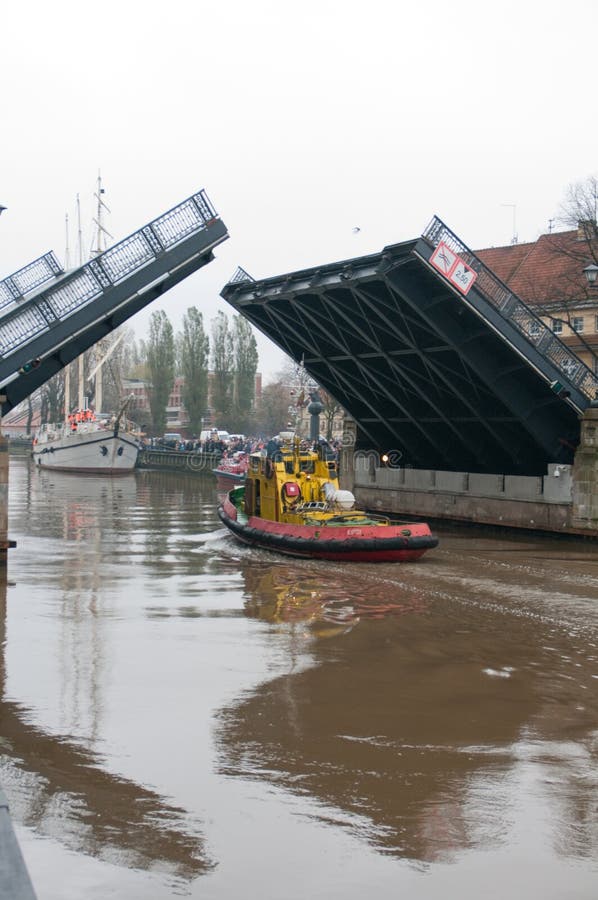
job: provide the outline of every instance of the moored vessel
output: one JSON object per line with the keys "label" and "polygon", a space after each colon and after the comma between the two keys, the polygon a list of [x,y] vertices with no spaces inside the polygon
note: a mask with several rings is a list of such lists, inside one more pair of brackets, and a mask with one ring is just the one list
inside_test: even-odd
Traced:
{"label": "moored vessel", "polygon": [[212,472],[216,476],[218,489],[229,490],[232,488],[243,484],[247,475],[249,462],[249,458],[247,453],[243,451],[237,451],[229,457],[222,457]]}
{"label": "moored vessel", "polygon": [[116,475],[131,472],[136,465],[139,447],[137,438],[120,416],[110,419],[96,416],[90,409],[72,412],[65,423],[42,425],[34,438],[32,457],[36,466],[40,468],[83,473]]}

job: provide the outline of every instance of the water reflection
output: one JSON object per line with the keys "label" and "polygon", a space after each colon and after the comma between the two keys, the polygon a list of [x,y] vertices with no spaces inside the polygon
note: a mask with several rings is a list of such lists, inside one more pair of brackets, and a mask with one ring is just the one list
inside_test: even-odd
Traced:
{"label": "water reflection", "polygon": [[[103,735],[104,691],[109,683],[110,658],[106,627],[112,618],[112,591],[118,580],[114,568],[120,540],[130,547],[133,524],[127,512],[136,508],[138,487],[135,475],[114,479],[94,477],[79,480],[62,473],[26,472],[21,515],[25,515],[37,550],[28,563],[29,590],[19,590],[17,602],[28,602],[22,613],[39,601],[46,618],[29,621],[31,648],[39,673],[53,671],[51,696],[57,707],[59,732],[39,725],[39,711],[12,700],[8,694],[5,657],[7,609],[7,582],[0,580],[0,782],[9,797],[13,819],[61,841],[67,848],[124,866],[167,873],[173,878],[188,881],[212,868],[198,820],[151,789],[113,772],[98,750]],[[40,637],[49,642],[42,655],[34,650]],[[27,539],[21,542],[22,554],[27,554]],[[8,588],[8,598],[14,597],[18,588]]]}
{"label": "water reflection", "polygon": [[277,565],[245,566],[246,613],[290,630],[310,662],[262,686],[221,712],[219,735],[223,772],[232,776],[268,780],[293,793],[317,799],[323,820],[350,828],[384,853],[426,861],[454,858],[461,850],[491,848],[513,839],[522,780],[529,812],[535,803],[553,825],[548,839],[555,854],[588,858],[598,853],[598,829],[589,822],[598,802],[595,766],[598,761],[596,656],[581,649],[577,637],[559,634],[559,655],[553,655],[554,623],[523,616],[512,619],[507,608],[461,608],[415,589],[413,594],[389,574],[372,580],[370,571],[351,568],[349,581],[318,566],[311,570]]}
{"label": "water reflection", "polygon": [[[11,475],[10,533],[19,543],[8,569],[15,584],[1,602],[1,782],[8,793],[15,821],[32,825],[32,844],[50,857],[55,892],[38,876],[48,896],[79,898],[80,881],[63,884],[61,866],[84,874],[98,896],[141,897],[201,896],[360,897],[375,884],[377,896],[470,896],[484,893],[491,867],[496,896],[525,897],[529,870],[535,894],[556,899],[562,882],[580,899],[594,897],[597,850],[598,576],[595,548],[585,543],[559,543],[523,536],[498,538],[476,530],[444,533],[437,553],[414,566],[329,564],[289,559],[239,545],[217,522],[213,479],[145,471],[118,481],[36,473],[21,463]],[[471,867],[482,873],[474,887]],[[97,858],[117,864],[100,868]]]}
{"label": "water reflection", "polygon": [[289,565],[252,562],[242,567],[247,598],[245,605],[246,615],[272,623],[301,623],[315,637],[330,637],[348,632],[363,619],[380,619],[423,610],[428,602],[424,599],[408,592],[393,595],[382,594],[378,584],[361,582],[357,591],[353,580],[347,581],[341,571],[304,568]]}

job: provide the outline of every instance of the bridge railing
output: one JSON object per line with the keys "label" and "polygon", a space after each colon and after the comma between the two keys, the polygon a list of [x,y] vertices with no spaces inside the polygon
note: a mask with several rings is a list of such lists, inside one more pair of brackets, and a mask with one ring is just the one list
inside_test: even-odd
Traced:
{"label": "bridge railing", "polygon": [[43,284],[63,273],[63,269],[53,252],[50,251],[1,281],[0,282],[0,310],[21,299],[29,292],[39,287]]}
{"label": "bridge railing", "polygon": [[561,372],[566,379],[591,401],[598,398],[598,376],[562,341],[552,331],[541,318],[502,282],[461,240],[440,218],[434,217],[421,236],[433,247],[443,243],[477,273],[475,287],[499,312],[515,326],[521,335]]}
{"label": "bridge railing", "polygon": [[25,281],[24,273],[33,266],[38,266],[31,273],[31,281],[38,270],[41,277],[43,267],[39,260],[2,282],[11,297],[4,305],[17,303],[0,320],[0,357],[6,357],[16,349],[52,327],[53,323],[60,321],[100,296],[104,291],[145,266],[187,237],[204,229],[217,218],[217,214],[203,189],[73,272],[66,275],[55,285],[28,299],[20,299],[24,295],[15,296],[11,285],[19,275]]}
{"label": "bridge railing", "polygon": [[245,282],[250,282],[255,280],[241,267],[239,265],[227,283],[229,284],[233,284]]}

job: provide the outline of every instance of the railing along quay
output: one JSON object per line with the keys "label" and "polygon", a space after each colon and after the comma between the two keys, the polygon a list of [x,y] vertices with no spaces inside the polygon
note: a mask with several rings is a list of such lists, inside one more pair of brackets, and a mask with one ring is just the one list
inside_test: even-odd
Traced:
{"label": "railing along quay", "polygon": [[12,900],[36,900],[36,895],[21,852],[13,827],[10,815],[8,802],[4,794],[0,789],[0,897]]}
{"label": "railing along quay", "polygon": [[220,453],[208,453],[192,451],[183,451],[148,448],[139,451],[136,467],[140,469],[158,469],[172,471],[181,471],[192,474],[211,474],[222,458]]}

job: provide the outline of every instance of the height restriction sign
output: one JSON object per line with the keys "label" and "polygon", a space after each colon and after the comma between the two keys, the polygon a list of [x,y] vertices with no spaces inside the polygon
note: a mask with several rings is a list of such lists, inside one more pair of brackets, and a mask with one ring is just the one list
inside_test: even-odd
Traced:
{"label": "height restriction sign", "polygon": [[440,242],[436,248],[430,259],[430,263],[462,293],[466,295],[477,277],[477,273],[469,266],[460,259],[444,242]]}

